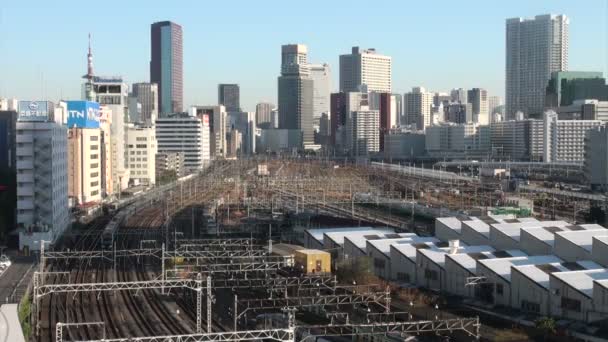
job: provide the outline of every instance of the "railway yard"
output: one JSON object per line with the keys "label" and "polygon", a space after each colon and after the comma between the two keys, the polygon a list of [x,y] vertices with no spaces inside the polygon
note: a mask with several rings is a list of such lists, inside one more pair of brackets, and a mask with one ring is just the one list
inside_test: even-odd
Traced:
{"label": "railway yard", "polygon": [[[214,163],[201,174],[149,192],[134,201],[108,211],[81,229],[73,230],[51,246],[41,242],[42,250],[38,272],[34,273],[31,295],[31,341],[224,341],[257,340],[298,341],[321,337],[331,340],[344,340],[350,336],[383,337],[388,340],[402,340],[407,337],[430,341],[448,338],[458,341],[484,340],[484,329],[478,317],[415,313],[398,304],[394,288],[377,278],[363,284],[341,278],[330,272],[306,272],[292,256],[274,254],[280,243],[301,244],[303,229],[318,226],[370,225],[391,227],[399,232],[416,232],[422,235],[432,235],[431,219],[418,218],[414,205],[448,211],[478,210],[501,202],[495,184],[480,184],[474,179],[409,173],[405,170],[387,168],[381,165],[361,167],[324,161],[241,160]],[[267,166],[267,174],[259,174],[259,164]]]}

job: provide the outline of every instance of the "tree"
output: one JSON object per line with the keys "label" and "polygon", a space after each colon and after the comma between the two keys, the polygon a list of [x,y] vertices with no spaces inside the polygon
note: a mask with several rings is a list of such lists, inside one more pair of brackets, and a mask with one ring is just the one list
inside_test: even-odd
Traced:
{"label": "tree", "polygon": [[541,317],[535,321],[535,327],[542,332],[543,336],[543,340],[546,341],[549,335],[555,333],[556,329],[556,324],[554,319],[549,317]]}

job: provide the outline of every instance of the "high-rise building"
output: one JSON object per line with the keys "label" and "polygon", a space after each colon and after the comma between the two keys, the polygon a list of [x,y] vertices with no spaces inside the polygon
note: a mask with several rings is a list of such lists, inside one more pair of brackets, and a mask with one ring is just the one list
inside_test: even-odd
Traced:
{"label": "high-rise building", "polygon": [[239,131],[241,135],[240,140],[241,145],[237,147],[237,156],[250,155],[255,154],[255,132],[256,128],[255,121],[255,112],[230,112],[228,115],[228,124],[230,128],[230,133],[233,129]]}
{"label": "high-rise building", "polygon": [[187,173],[197,172],[203,168],[209,157],[204,151],[209,151],[209,129],[204,128],[203,119],[183,114],[177,114],[172,117],[162,117],[157,120],[155,126],[156,130],[157,148],[157,153],[183,153],[184,157],[184,168]]}
{"label": "high-rise building", "polygon": [[435,92],[433,98],[433,105],[438,107],[439,106],[442,104],[448,103],[452,101],[452,97],[451,94],[444,93],[440,92]]}
{"label": "high-rise building", "polygon": [[403,100],[404,106],[404,113],[410,125],[416,125],[416,129],[423,130],[428,126],[431,125],[431,110],[434,94],[426,91],[426,89],[422,87],[414,87],[410,93],[406,93]]}
{"label": "high-rise building", "polygon": [[444,110],[443,121],[446,122],[458,124],[472,123],[476,123],[473,118],[474,118],[472,107],[471,103],[466,103],[454,102],[456,103],[451,103],[443,107]]}
{"label": "high-rise building", "polygon": [[499,96],[488,96],[488,109],[490,116],[495,113],[500,113],[502,112],[501,107],[503,106],[503,102],[501,97]]}
{"label": "high-rise building", "polygon": [[219,105],[215,106],[191,106],[191,115],[200,119],[204,121],[204,116],[207,116],[208,124],[207,128],[209,129],[210,141],[210,153],[211,157],[216,158],[226,157],[227,149],[227,130],[229,127],[229,123],[226,111],[224,105]]}
{"label": "high-rise building", "polygon": [[545,91],[552,72],[568,70],[568,33],[569,19],[564,15],[539,15],[532,19],[514,18],[506,19],[506,119],[512,119],[517,111],[522,111],[526,116],[542,114],[545,102]]}
{"label": "high-rise building", "polygon": [[272,110],[274,109],[274,105],[270,103],[258,103],[256,106],[256,124],[259,128],[266,129],[271,128],[272,117],[271,116]]}
{"label": "high-rise building", "polygon": [[552,73],[546,90],[545,107],[553,109],[562,106],[570,106],[575,100],[593,99],[603,101],[608,101],[608,86],[601,72],[562,71]]}
{"label": "high-rise building", "polygon": [[468,101],[468,94],[466,90],[462,88],[456,88],[451,90],[450,95],[450,101],[454,103],[467,103]]}
{"label": "high-rise building", "polygon": [[391,101],[392,105],[393,104],[391,107],[392,114],[391,114],[395,121],[394,122],[394,126],[398,126],[405,125],[406,120],[403,117],[403,98],[401,94],[392,94]]}
{"label": "high-rise building", "polygon": [[513,120],[494,122],[490,125],[491,133],[491,145],[493,157],[503,160],[526,161],[542,161],[544,145],[544,129],[543,120],[531,119]]}
{"label": "high-rise building", "polygon": [[603,191],[608,190],[608,127],[602,126],[586,131],[585,140],[585,154],[584,169],[587,182],[588,181],[592,188]]}
{"label": "high-rise building", "polygon": [[241,112],[240,103],[240,89],[238,84],[218,84],[218,104],[224,106],[227,112]]}
{"label": "high-rise building", "polygon": [[598,120],[558,120],[558,116],[556,112],[550,110],[545,112],[543,117],[544,131],[544,145],[543,162],[559,162],[582,163],[584,160],[585,144],[585,135],[587,131],[602,126],[603,122]]}
{"label": "high-rise building", "polygon": [[472,122],[482,124],[480,125],[485,125],[489,124],[490,119],[489,114],[489,106],[487,90],[479,88],[474,88],[468,91],[467,96],[468,103],[472,104]]}
{"label": "high-rise building", "polygon": [[18,100],[15,98],[10,99],[4,98],[0,98],[0,111],[17,111],[18,107]]}
{"label": "high-rise building", "polygon": [[102,191],[102,159],[101,150],[102,132],[99,127],[100,107],[98,103],[86,101],[68,101],[67,106],[68,116],[67,120],[68,132],[68,194],[73,206],[81,206],[100,202],[104,191]]}
{"label": "high-rise building", "polygon": [[350,118],[347,121],[346,130],[348,138],[350,154],[354,156],[366,156],[372,153],[380,151],[380,137],[379,133],[380,127],[380,115],[378,110],[367,110],[363,108],[359,110],[351,112]]}
{"label": "high-rise building", "polygon": [[155,128],[147,126],[140,126],[129,124],[127,128],[127,139],[128,165],[130,173],[130,181],[132,185],[154,185],[156,182],[156,154],[158,149]]}
{"label": "high-rise building", "polygon": [[325,64],[309,64],[310,76],[313,81],[313,120],[317,123],[323,112],[329,114],[330,108],[331,78],[331,73],[329,65],[324,63]]}
{"label": "high-rise building", "polygon": [[[141,123],[147,126],[152,126],[158,117],[158,86],[154,83],[133,83],[130,98],[132,98],[141,105],[141,116],[135,121],[131,121],[134,122]],[[128,114],[131,116],[131,109]]]}
{"label": "high-rise building", "polygon": [[0,110],[0,169],[5,170],[12,170],[14,171],[16,159],[15,150],[15,139],[17,118],[17,114],[16,110]]}
{"label": "high-rise building", "polygon": [[114,194],[113,188],[114,184],[112,176],[112,161],[113,155],[111,150],[112,148],[111,135],[112,113],[107,106],[100,106],[100,111],[99,124],[101,133],[100,136],[100,153],[101,175],[101,184],[102,198]]}
{"label": "high-rise building", "polygon": [[20,249],[27,247],[31,250],[39,250],[40,240],[44,240],[54,242],[68,226],[70,221],[68,203],[68,155],[67,128],[62,123],[54,121],[54,103],[43,101],[20,101],[16,126],[17,212],[17,224],[21,229],[19,236],[19,245]]}
{"label": "high-rise building", "polygon": [[182,27],[179,25],[169,21],[155,22],[151,26],[151,50],[150,73],[150,82],[158,84],[159,108],[159,112],[161,117],[171,113],[178,113],[183,111],[183,40]]}
{"label": "high-rise building", "polygon": [[592,100],[575,100],[571,105],[559,107],[556,108],[559,120],[600,120],[604,122],[608,122],[608,101],[599,101],[594,99]]}
{"label": "high-rise building", "polygon": [[339,93],[332,93],[330,96],[330,115],[331,113],[330,122],[330,140],[331,144],[335,146],[337,138],[337,132],[339,127],[345,125],[347,113],[346,112],[346,93],[341,92]]}
{"label": "high-rise building", "polygon": [[313,117],[313,93],[314,83],[310,76],[310,71],[307,62],[307,46],[300,44],[282,45],[282,56],[281,75],[278,79],[278,95],[279,129],[296,129],[302,131],[302,141],[303,147],[314,144]]}
{"label": "high-rise building", "polygon": [[339,60],[340,66],[340,92],[355,92],[360,91],[361,85],[367,85],[369,92],[386,92],[390,93],[392,91],[391,72],[392,72],[391,57],[378,54],[375,49],[370,49],[362,50],[358,47],[353,47],[350,54],[341,55]]}

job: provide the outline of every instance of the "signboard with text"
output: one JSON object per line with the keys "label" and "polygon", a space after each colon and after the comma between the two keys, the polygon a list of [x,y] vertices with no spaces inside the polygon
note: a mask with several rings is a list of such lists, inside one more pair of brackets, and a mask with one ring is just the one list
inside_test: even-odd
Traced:
{"label": "signboard with text", "polygon": [[99,128],[100,114],[100,106],[98,102],[84,101],[67,101],[67,113],[68,111],[67,122],[68,128]]}
{"label": "signboard with text", "polygon": [[50,120],[53,112],[54,106],[52,102],[48,101],[19,101],[18,106],[18,121],[38,121],[38,122]]}

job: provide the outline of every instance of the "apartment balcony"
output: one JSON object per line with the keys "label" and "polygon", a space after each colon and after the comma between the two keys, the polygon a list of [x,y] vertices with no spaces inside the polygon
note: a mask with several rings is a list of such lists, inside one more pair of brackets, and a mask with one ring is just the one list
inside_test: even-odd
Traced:
{"label": "apartment balcony", "polygon": [[26,199],[24,200],[17,200],[17,208],[20,210],[33,210],[35,206],[34,205],[33,201],[30,199]]}
{"label": "apartment balcony", "polygon": [[33,156],[33,148],[32,146],[29,146],[25,147],[17,147],[16,150],[16,155],[19,156]]}
{"label": "apartment balcony", "polygon": [[17,160],[16,164],[17,170],[29,170],[33,169],[34,165],[33,160],[29,159],[27,160]]}
{"label": "apartment balcony", "polygon": [[17,189],[17,196],[25,196],[30,197],[34,196],[34,187],[30,184],[26,184],[28,185],[20,186]]}
{"label": "apartment balcony", "polygon": [[34,139],[33,135],[27,135],[19,134],[17,135],[16,136],[16,143],[33,143]]}

